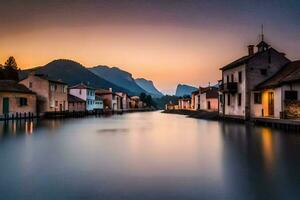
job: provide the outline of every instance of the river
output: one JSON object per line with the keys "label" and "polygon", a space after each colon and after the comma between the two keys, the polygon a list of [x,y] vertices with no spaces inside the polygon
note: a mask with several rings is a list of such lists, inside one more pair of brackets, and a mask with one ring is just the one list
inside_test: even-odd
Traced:
{"label": "river", "polygon": [[300,193],[300,134],[286,133],[282,131],[263,127],[255,127],[249,125],[192,119],[179,115],[163,114],[159,112],[149,112],[145,113],[134,113],[97,118],[93,117],[76,119],[54,120],[36,120],[32,122],[0,122],[0,199],[138,199],[202,199],[206,200],[225,199],[235,200],[278,199],[299,199]]}

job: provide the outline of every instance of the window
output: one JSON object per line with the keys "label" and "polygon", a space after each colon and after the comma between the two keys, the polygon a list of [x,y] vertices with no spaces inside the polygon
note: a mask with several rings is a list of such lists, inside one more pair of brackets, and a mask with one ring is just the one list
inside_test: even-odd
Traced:
{"label": "window", "polygon": [[256,92],[255,94],[254,92],[254,104],[261,104],[262,102],[262,94],[260,92]]}
{"label": "window", "polygon": [[229,75],[227,75],[227,83],[229,83]]}
{"label": "window", "polygon": [[285,100],[298,100],[298,92],[296,91],[285,91]]}
{"label": "window", "polygon": [[261,75],[267,75],[267,69],[260,69]]}
{"label": "window", "polygon": [[227,94],[227,105],[230,106],[230,94]]}
{"label": "window", "polygon": [[28,105],[27,102],[27,98],[21,97],[19,100],[19,105],[22,106],[27,106]]}
{"label": "window", "polygon": [[55,107],[59,106],[58,105],[58,101],[55,101]]}
{"label": "window", "polygon": [[67,93],[67,86],[63,86],[63,93]]}
{"label": "window", "polygon": [[55,87],[52,83],[50,86],[50,90],[53,91],[55,91]]}
{"label": "window", "polygon": [[55,103],[53,99],[51,99],[50,102],[50,107],[53,108],[55,104]]}
{"label": "window", "polygon": [[234,82],[234,74],[231,74],[231,82]]}
{"label": "window", "polygon": [[238,74],[238,79],[240,84],[242,81],[242,72],[241,70]]}
{"label": "window", "polygon": [[79,90],[79,94],[81,95],[82,94],[82,90],[80,88]]}
{"label": "window", "polygon": [[268,55],[268,63],[271,64],[272,60],[271,54],[269,50]]}
{"label": "window", "polygon": [[223,103],[223,95],[222,94],[219,96],[219,100],[222,105]]}
{"label": "window", "polygon": [[33,86],[32,82],[29,82],[29,88],[32,88],[32,84]]}
{"label": "window", "polygon": [[238,106],[241,106],[242,100],[242,94],[240,92],[238,95]]}
{"label": "window", "polygon": [[57,85],[55,83],[54,88],[56,92],[57,89]]}

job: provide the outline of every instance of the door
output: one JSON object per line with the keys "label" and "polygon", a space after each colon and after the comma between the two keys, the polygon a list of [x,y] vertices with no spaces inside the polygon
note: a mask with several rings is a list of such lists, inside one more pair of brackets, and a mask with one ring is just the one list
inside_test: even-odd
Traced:
{"label": "door", "polygon": [[59,106],[59,111],[62,112],[63,110],[63,105],[61,103]]}
{"label": "door", "polygon": [[210,110],[211,108],[211,102],[209,100],[207,103],[207,109]]}
{"label": "door", "polygon": [[8,114],[9,112],[9,98],[8,97],[4,97],[3,100],[3,114]]}
{"label": "door", "polygon": [[269,92],[268,95],[268,112],[269,116],[274,116],[274,93],[273,92]]}

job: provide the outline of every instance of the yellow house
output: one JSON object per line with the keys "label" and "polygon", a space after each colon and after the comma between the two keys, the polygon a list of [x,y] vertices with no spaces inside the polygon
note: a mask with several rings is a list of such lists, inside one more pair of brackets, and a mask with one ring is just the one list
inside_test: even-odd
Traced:
{"label": "yellow house", "polygon": [[283,66],[281,70],[269,79],[263,82],[256,87],[254,91],[251,92],[251,117],[285,118],[300,118],[300,61],[295,61],[287,64]]}

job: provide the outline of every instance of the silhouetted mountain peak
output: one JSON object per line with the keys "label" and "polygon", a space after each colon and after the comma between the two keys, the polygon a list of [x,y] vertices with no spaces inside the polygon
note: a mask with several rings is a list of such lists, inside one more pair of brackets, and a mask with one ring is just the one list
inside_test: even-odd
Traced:
{"label": "silhouetted mountain peak", "polygon": [[147,93],[146,91],[136,84],[135,80],[133,79],[132,74],[117,67],[111,67],[99,65],[99,66],[94,67],[90,68],[90,71],[94,73],[96,75],[102,78],[110,81],[119,86],[124,87],[134,93],[138,94],[143,93],[141,92]]}
{"label": "silhouetted mountain peak", "polygon": [[184,84],[178,84],[176,90],[176,94],[174,95],[178,96],[191,95],[191,93],[197,90],[198,88],[188,85]]}
{"label": "silhouetted mountain peak", "polygon": [[153,81],[144,79],[145,78],[138,78],[136,79],[135,80],[135,81],[139,86],[145,90],[151,95],[154,97],[162,97],[163,95],[154,85]]}

